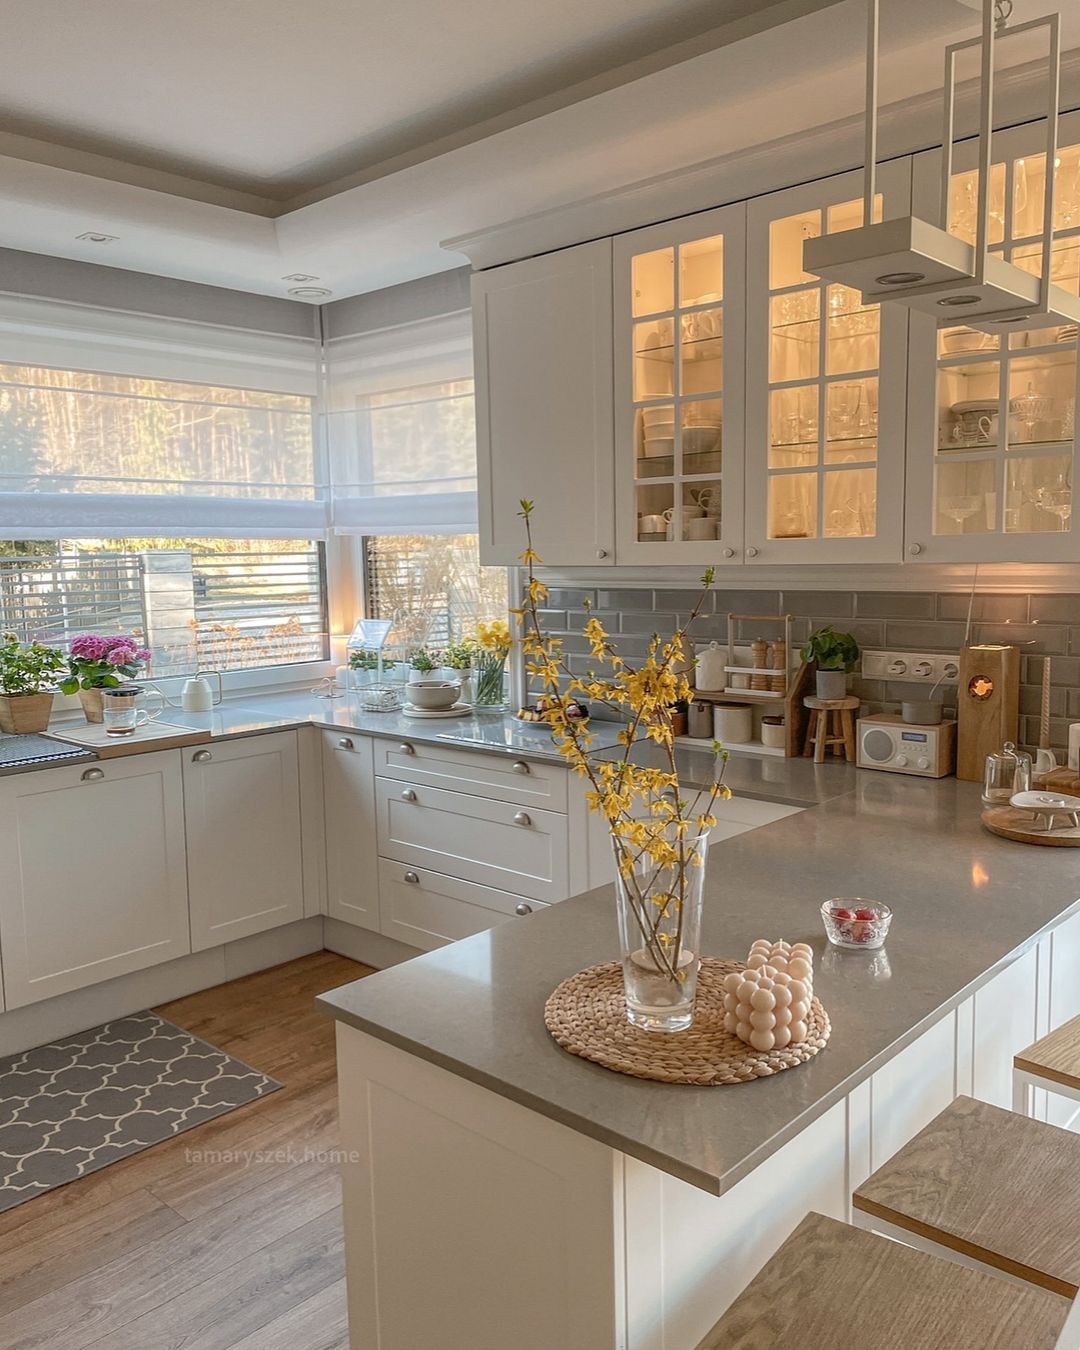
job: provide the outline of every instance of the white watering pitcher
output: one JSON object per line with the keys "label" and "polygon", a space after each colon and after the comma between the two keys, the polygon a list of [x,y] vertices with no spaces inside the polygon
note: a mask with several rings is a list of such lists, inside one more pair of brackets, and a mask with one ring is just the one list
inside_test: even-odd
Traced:
{"label": "white watering pitcher", "polygon": [[[188,679],[182,688],[180,705],[183,710],[193,712],[205,712],[220,704],[223,698],[222,674],[217,671],[198,671],[195,676]],[[209,681],[207,675],[217,680],[216,697]]]}

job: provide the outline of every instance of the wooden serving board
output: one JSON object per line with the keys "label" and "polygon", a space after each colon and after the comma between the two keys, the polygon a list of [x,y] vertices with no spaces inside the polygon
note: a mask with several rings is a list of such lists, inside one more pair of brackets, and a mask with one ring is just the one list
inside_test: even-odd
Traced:
{"label": "wooden serving board", "polygon": [[1011,807],[995,807],[983,810],[981,817],[982,823],[990,832],[1021,843],[1055,847],[1080,847],[1080,828],[1057,829],[1051,832],[1032,829],[1032,813]]}
{"label": "wooden serving board", "polygon": [[181,727],[157,721],[136,729],[131,735],[121,737],[109,736],[102,724],[75,725],[70,728],[43,733],[51,739],[93,750],[102,759],[207,743],[213,738],[208,730]]}

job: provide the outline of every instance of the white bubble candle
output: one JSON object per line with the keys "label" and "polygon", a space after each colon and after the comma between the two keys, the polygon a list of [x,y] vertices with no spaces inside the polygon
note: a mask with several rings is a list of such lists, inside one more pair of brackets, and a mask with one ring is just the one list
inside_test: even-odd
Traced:
{"label": "white bubble candle", "polygon": [[813,950],[805,943],[789,944],[783,941],[772,942],[762,939],[753,944],[744,971],[731,973],[724,981],[725,1029],[762,1054],[807,1040],[810,1005],[813,995]]}

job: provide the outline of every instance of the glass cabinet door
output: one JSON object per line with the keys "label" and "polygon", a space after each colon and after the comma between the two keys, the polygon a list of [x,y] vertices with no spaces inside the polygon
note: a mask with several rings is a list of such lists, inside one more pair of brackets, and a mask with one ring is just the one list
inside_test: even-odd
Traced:
{"label": "glass cabinet door", "polygon": [[634,232],[615,240],[615,353],[617,559],[674,563],[741,561],[743,490],[742,478],[744,209],[741,205]]}
{"label": "glass cabinet door", "polygon": [[[748,212],[747,557],[759,563],[899,560],[900,556],[906,313],[862,303],[861,293],[803,272],[802,251],[804,240],[862,225],[861,174],[848,174],[752,201]],[[909,186],[904,165],[886,165],[882,171],[875,218],[905,213]]]}
{"label": "glass cabinet door", "polygon": [[[908,469],[908,557],[933,561],[1075,561],[1077,545],[1072,510],[1077,384],[1077,326],[1056,326],[995,336],[962,326],[937,330],[929,316],[912,315]],[[990,244],[992,251],[1039,275],[1043,268],[1041,233],[1046,165],[1040,128],[1022,127],[995,135],[990,187]],[[1063,147],[1059,150],[1055,187],[1055,228],[1063,231],[1051,250],[1052,280],[1075,295],[1080,287],[1080,118],[1061,119]],[[959,146],[950,194],[949,229],[957,235],[973,241],[978,183],[971,147]],[[917,214],[933,215],[938,197],[939,156],[928,154],[916,157],[914,187]]]}

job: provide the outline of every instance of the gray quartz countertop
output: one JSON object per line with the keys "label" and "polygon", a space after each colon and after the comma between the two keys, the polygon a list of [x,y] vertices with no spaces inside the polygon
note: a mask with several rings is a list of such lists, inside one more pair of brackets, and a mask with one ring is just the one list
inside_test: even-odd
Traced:
{"label": "gray quartz countertop", "polygon": [[[696,1088],[638,1081],[606,1070],[560,1050],[543,1026],[544,1001],[562,978],[617,955],[612,889],[602,888],[324,994],[318,1002],[334,1017],[715,1194],[723,1193],[1068,914],[1080,910],[1080,868],[1075,851],[1022,846],[990,835],[980,825],[980,789],[974,784],[847,771],[845,792],[823,794],[819,805],[713,847],[707,875],[703,951],[740,958],[758,936],[809,941],[816,951],[816,992],[832,1017],[829,1047],[806,1066],[736,1087]],[[877,953],[840,951],[826,946],[818,910],[823,898],[857,895],[889,903],[896,912],[887,946]],[[807,791],[802,762],[777,760],[797,790]]]}

